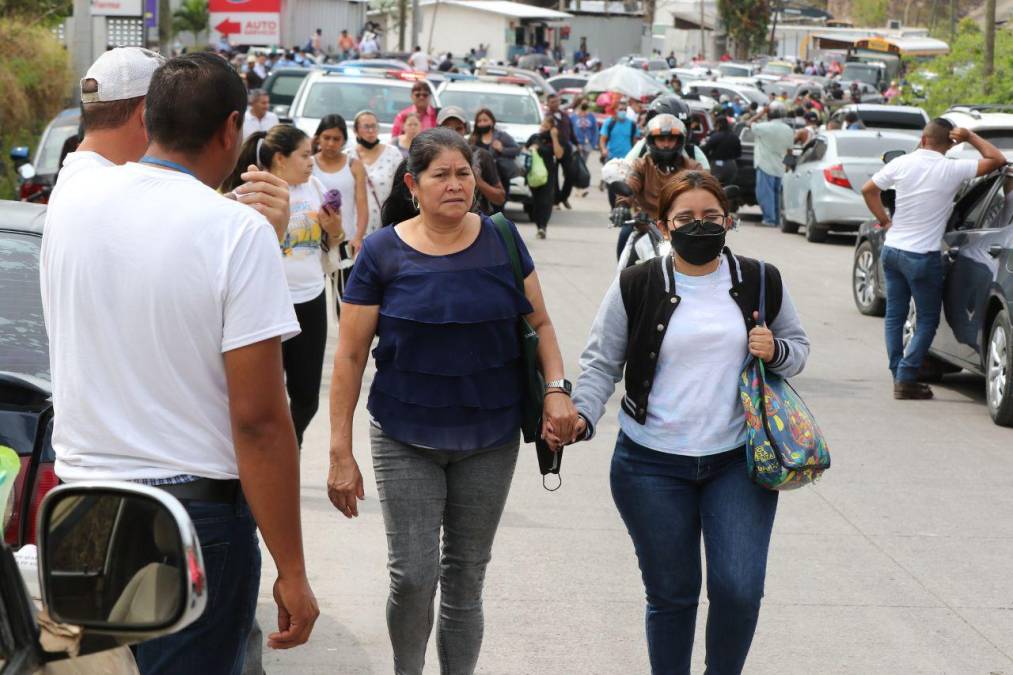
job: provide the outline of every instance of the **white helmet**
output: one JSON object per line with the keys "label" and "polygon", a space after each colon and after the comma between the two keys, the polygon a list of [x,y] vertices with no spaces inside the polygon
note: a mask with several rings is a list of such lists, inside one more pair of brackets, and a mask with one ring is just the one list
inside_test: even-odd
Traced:
{"label": "white helmet", "polygon": [[613,158],[606,163],[602,168],[601,173],[601,178],[607,185],[616,182],[625,182],[631,171],[631,167],[625,158]]}

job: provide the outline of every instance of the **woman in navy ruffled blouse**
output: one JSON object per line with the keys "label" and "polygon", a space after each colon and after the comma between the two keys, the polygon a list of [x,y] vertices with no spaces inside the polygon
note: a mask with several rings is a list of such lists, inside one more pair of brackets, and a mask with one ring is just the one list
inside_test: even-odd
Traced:
{"label": "woman in navy ruffled blouse", "polygon": [[565,386],[563,363],[530,255],[518,237],[525,280],[525,294],[518,292],[504,240],[490,219],[470,212],[476,191],[470,148],[458,134],[441,128],[422,132],[411,145],[405,180],[421,215],[367,236],[344,294],[331,394],[332,433],[328,493],[333,505],[348,518],[357,516],[357,500],[363,499],[363,481],[352,452],[352,422],[370,346],[377,335],[379,339],[373,353],[377,367],[368,402],[373,463],[388,540],[390,581],[387,617],[397,674],[421,674],[433,621],[433,601],[438,582],[442,588],[437,632],[441,672],[473,673],[478,657],[483,633],[482,588],[493,540],[509,489],[518,452],[521,419],[522,377],[517,321],[523,314],[540,336],[539,357],[546,381],[563,386],[547,390],[544,413],[547,436],[571,439],[577,416]]}

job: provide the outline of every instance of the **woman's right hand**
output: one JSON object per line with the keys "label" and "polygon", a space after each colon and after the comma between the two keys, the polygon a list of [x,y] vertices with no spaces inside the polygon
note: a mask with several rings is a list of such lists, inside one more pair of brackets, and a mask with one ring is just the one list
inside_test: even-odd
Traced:
{"label": "woman's right hand", "polygon": [[345,517],[350,519],[358,516],[357,500],[364,500],[363,480],[356,461],[350,453],[347,457],[331,458],[327,482],[327,493],[331,502]]}

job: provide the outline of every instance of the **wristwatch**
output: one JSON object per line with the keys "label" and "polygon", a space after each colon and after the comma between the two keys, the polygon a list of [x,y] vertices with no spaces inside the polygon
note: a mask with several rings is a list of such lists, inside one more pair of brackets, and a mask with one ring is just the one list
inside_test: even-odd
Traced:
{"label": "wristwatch", "polygon": [[570,396],[572,392],[572,385],[570,381],[565,379],[561,379],[557,380],[551,381],[545,383],[546,392],[551,389],[560,390],[568,396]]}

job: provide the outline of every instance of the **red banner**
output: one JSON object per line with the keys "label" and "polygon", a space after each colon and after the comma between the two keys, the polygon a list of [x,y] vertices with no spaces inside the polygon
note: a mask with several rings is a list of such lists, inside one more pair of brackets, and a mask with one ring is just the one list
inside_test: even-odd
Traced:
{"label": "red banner", "polygon": [[280,12],[282,0],[209,0],[208,5],[209,12],[214,13],[230,13],[234,14],[243,13],[257,13]]}

